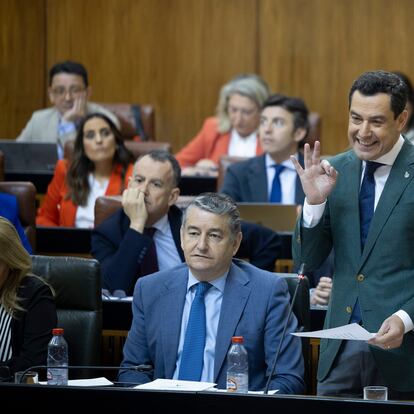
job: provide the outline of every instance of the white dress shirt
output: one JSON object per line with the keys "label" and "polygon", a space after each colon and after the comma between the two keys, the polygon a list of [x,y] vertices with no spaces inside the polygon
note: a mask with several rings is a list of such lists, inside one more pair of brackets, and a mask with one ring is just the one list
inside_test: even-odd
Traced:
{"label": "white dress shirt", "polygon": [[230,140],[229,144],[228,155],[233,156],[248,157],[252,157],[256,156],[257,143],[258,137],[256,131],[246,137],[241,137],[237,131],[233,128],[230,133]]}
{"label": "white dress shirt", "polygon": [[165,215],[153,225],[157,230],[154,234],[153,239],[155,243],[157,255],[157,259],[158,265],[159,270],[164,270],[175,266],[182,263],[182,261],[176,247],[171,230],[170,223],[169,225],[168,215]]}
{"label": "white dress shirt", "polygon": [[[296,183],[297,173],[295,168],[291,160],[287,159],[280,164],[286,166],[280,174],[281,192],[281,204],[296,204],[295,200],[296,190]],[[274,165],[276,165],[275,161],[266,152],[265,159],[265,163],[267,176],[268,192],[268,198],[270,201],[270,196],[271,194],[273,181],[276,171]],[[296,160],[298,158],[298,154],[296,152],[295,156]]]}
{"label": "white dress shirt", "polygon": [[101,182],[95,179],[94,175],[90,173],[88,177],[90,188],[90,192],[88,196],[87,202],[85,206],[78,206],[76,213],[75,224],[75,228],[94,228],[94,210],[96,199],[101,196],[105,195],[109,180],[109,178]]}

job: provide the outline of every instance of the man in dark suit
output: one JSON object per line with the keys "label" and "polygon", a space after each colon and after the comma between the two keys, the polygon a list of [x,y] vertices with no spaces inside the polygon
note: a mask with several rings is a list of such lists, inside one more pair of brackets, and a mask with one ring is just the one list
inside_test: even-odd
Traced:
{"label": "man in dark suit", "polygon": [[[271,95],[265,102],[262,109],[259,131],[259,135],[264,154],[232,165],[227,169],[220,192],[228,194],[237,202],[275,202],[283,204],[296,204],[300,205],[303,203],[304,195],[300,181],[292,162],[289,156],[294,155],[303,165],[303,158],[298,149],[300,144],[306,136],[309,130],[308,115],[308,110],[302,99],[280,95]],[[279,197],[272,192],[274,180],[278,180],[280,185],[280,192]]]}
{"label": "man in dark suit", "polygon": [[[283,339],[276,369],[270,381],[270,389],[277,389],[284,394],[298,394],[304,391],[303,374],[304,370],[300,339],[290,334],[296,330],[298,320],[294,317],[287,322],[287,335],[282,339],[282,334],[289,308],[289,296],[286,282],[273,273],[267,272],[240,260],[232,260],[241,242],[242,236],[238,209],[232,199],[224,194],[206,193],[195,198],[185,212],[181,229],[181,243],[185,256],[186,262],[166,271],[162,271],[139,279],[135,287],[133,303],[133,320],[124,349],[124,356],[119,375],[119,381],[144,383],[159,378],[215,382],[220,389],[226,388],[227,356],[232,336],[242,336],[248,353],[250,390],[264,390],[274,355],[279,343]],[[143,373],[122,368],[140,364],[153,365],[153,372]],[[203,313],[198,312],[196,322],[193,317],[196,312],[194,302],[200,307],[200,293],[199,288],[203,289],[201,303]]]}
{"label": "man in dark suit", "polygon": [[[127,190],[124,191],[122,200],[123,208],[114,214],[93,230],[91,241],[92,247],[91,254],[101,263],[102,287],[111,291],[120,290],[131,296],[137,279],[146,274],[170,268],[184,261],[184,256],[180,243],[180,232],[182,212],[175,204],[179,195],[179,183],[181,172],[179,165],[174,156],[165,151],[155,150],[141,157],[134,166],[134,172]],[[247,258],[253,265],[272,271],[281,247],[280,236],[271,230],[251,223],[243,222],[242,229],[244,240],[238,252],[238,257]],[[152,237],[149,233],[150,228],[156,229]]]}
{"label": "man in dark suit", "polygon": [[396,75],[382,70],[362,74],[352,85],[349,95],[349,113],[348,138],[352,149],[328,160],[320,160],[320,144],[316,142],[312,153],[307,143],[304,150],[304,169],[294,160],[306,195],[303,211],[292,240],[295,263],[305,262],[311,269],[317,267],[334,247],[335,251],[335,266],[331,296],[325,322],[325,328],[331,328],[354,322],[362,324],[368,331],[377,333],[369,342],[359,341],[321,340],[318,373],[318,394],[361,397],[364,385],[387,385],[390,399],[414,399],[414,335],[413,331],[414,309],[414,218],[412,208],[414,204],[414,147],[401,136],[407,117],[406,105],[407,95],[405,83]]}

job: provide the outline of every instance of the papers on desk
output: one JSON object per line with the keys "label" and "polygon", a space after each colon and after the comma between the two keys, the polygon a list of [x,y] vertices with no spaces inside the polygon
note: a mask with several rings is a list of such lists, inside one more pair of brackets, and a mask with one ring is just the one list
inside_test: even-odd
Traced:
{"label": "papers on desk", "polygon": [[[226,389],[222,389],[212,388],[205,391],[211,391],[223,393],[227,393],[228,392]],[[263,395],[264,393],[264,391],[248,391],[248,394],[252,394]],[[277,389],[275,390],[270,390],[268,391],[268,395],[272,395],[277,393],[279,390]]]}
{"label": "papers on desk", "polygon": [[[113,385],[113,383],[104,377],[101,377],[97,378],[84,379],[72,380],[68,380],[68,386],[88,386],[92,387],[101,386],[106,386]],[[47,385],[47,381],[40,381],[39,383],[43,385]]]}
{"label": "papers on desk", "polygon": [[179,380],[163,379],[157,379],[153,381],[133,387],[137,389],[150,390],[170,390],[179,391],[204,391],[215,386],[215,383],[206,382],[188,381]]}
{"label": "papers on desk", "polygon": [[133,296],[129,296],[121,297],[106,295],[102,295],[102,300],[105,301],[125,302],[132,302],[133,300]]}
{"label": "papers on desk", "polygon": [[[154,390],[195,391],[193,392],[200,391],[228,392],[226,391],[228,390],[213,388],[217,384],[208,382],[186,381],[181,380],[161,379],[157,379],[151,382],[135,386],[134,389],[149,390]],[[248,394],[263,394],[263,391],[248,391]],[[278,390],[269,390],[269,395],[274,394],[278,392]]]}
{"label": "papers on desk", "polygon": [[375,336],[375,333],[371,333],[358,324],[356,323],[350,324],[334,328],[309,332],[291,333],[293,335],[303,337],[321,338],[332,339],[357,340],[367,341]]}

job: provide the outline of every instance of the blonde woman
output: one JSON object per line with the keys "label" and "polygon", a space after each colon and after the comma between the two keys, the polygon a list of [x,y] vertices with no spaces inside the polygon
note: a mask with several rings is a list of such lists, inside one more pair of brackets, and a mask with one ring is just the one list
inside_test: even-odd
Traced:
{"label": "blonde woman", "polygon": [[30,256],[23,246],[15,228],[7,219],[0,217],[0,372],[1,380],[12,379],[15,372],[27,369],[31,366],[46,364],[47,352],[47,345],[51,337],[52,330],[57,324],[57,315],[53,295],[49,286],[41,279],[31,273],[32,264]]}
{"label": "blonde woman", "polygon": [[241,74],[232,79],[221,88],[215,117],[210,117],[206,119],[200,132],[183,148],[175,155],[182,169],[183,175],[212,175],[217,169],[220,157],[224,155],[247,157],[259,156],[263,152],[258,139],[257,130],[259,126],[261,109],[264,102],[268,97],[270,92],[267,84],[261,77],[255,74]]}

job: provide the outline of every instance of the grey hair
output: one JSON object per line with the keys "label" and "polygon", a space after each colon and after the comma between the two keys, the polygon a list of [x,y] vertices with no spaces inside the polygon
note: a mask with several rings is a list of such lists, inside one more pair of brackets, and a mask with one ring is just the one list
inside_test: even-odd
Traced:
{"label": "grey hair", "polygon": [[186,223],[188,209],[192,207],[196,207],[204,211],[212,213],[221,216],[228,216],[229,227],[232,240],[236,238],[237,234],[241,231],[241,223],[240,214],[237,205],[230,196],[224,194],[209,192],[199,195],[191,201],[183,213],[182,226],[184,227]]}
{"label": "grey hair", "polygon": [[220,133],[227,133],[231,128],[230,119],[228,115],[228,102],[231,96],[235,94],[238,94],[251,99],[257,106],[259,111],[260,111],[264,102],[268,97],[270,93],[270,90],[266,82],[258,74],[242,74],[232,79],[221,88],[216,113],[218,120],[218,129]]}

